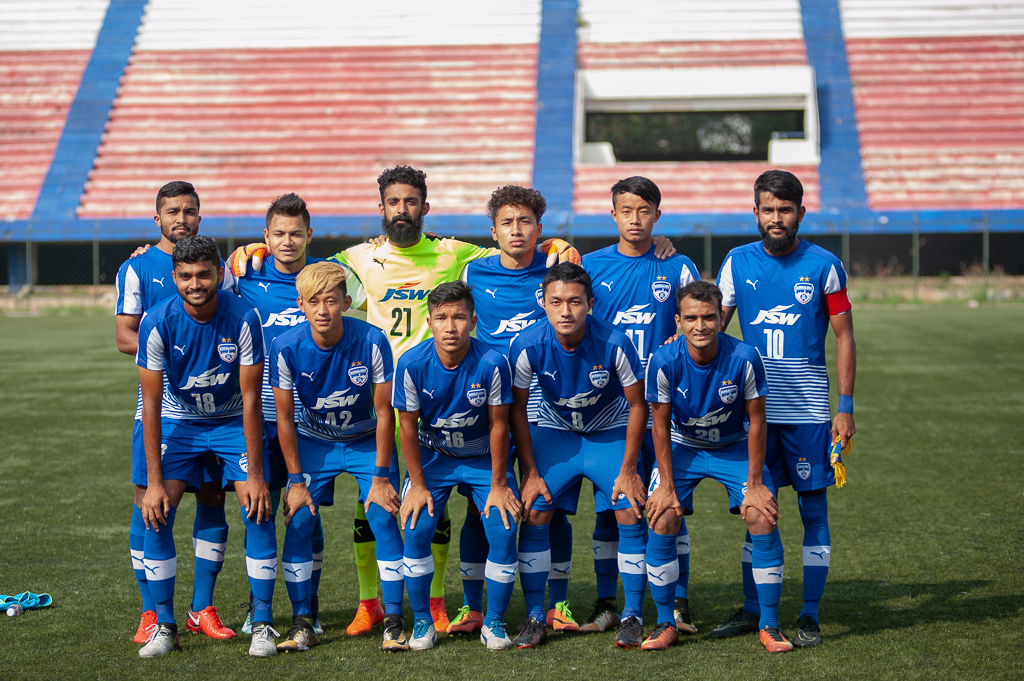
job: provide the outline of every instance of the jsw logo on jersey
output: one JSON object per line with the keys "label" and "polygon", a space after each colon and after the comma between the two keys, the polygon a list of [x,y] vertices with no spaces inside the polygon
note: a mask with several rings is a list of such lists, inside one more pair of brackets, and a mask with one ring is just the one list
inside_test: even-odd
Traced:
{"label": "jsw logo on jersey", "polygon": [[430,293],[430,289],[415,289],[422,282],[415,282],[402,285],[396,288],[389,288],[380,302],[385,302],[389,300],[425,300]]}
{"label": "jsw logo on jersey", "polygon": [[346,407],[353,405],[359,399],[359,394],[350,395],[346,395],[351,388],[340,391],[336,391],[327,397],[318,398],[317,402],[313,410],[320,411],[327,409]]}
{"label": "jsw logo on jersey", "polygon": [[281,326],[288,326],[293,327],[299,324],[307,321],[306,316],[297,307],[291,307],[279,312],[270,314],[262,326],[264,327]]}
{"label": "jsw logo on jersey", "polygon": [[435,422],[431,424],[431,428],[443,428],[452,429],[469,427],[473,425],[479,420],[480,416],[476,415],[471,417],[466,418],[470,411],[457,413],[445,419],[438,418]]}
{"label": "jsw logo on jersey", "polygon": [[657,312],[640,312],[651,304],[647,304],[631,306],[628,310],[617,312],[613,322],[616,325],[624,324],[628,325],[635,324],[641,324],[646,325],[652,323],[656,317]]}
{"label": "jsw logo on jersey", "polygon": [[801,317],[801,313],[786,313],[785,311],[794,306],[792,305],[780,305],[768,310],[761,310],[756,318],[750,325],[767,324],[774,324],[791,326]]}
{"label": "jsw logo on jersey", "polygon": [[701,417],[696,418],[692,418],[683,423],[684,427],[698,426],[699,427],[708,427],[723,423],[729,419],[731,412],[720,414],[723,408],[719,408]]}
{"label": "jsw logo on jersey", "polygon": [[514,318],[502,320],[496,333],[499,334],[506,332],[518,333],[524,330],[538,321],[538,319],[529,319],[531,313],[525,312],[514,315]]}
{"label": "jsw logo on jersey", "polygon": [[592,390],[585,393],[580,393],[570,398],[562,398],[555,402],[555,405],[571,408],[581,408],[591,406],[595,404],[600,400],[600,393],[592,397],[587,397],[595,391]]}
{"label": "jsw logo on jersey", "polygon": [[220,369],[219,365],[205,372],[198,376],[189,376],[187,383],[182,389],[186,390],[197,387],[213,387],[227,383],[231,375],[230,373],[225,373],[217,374],[216,372]]}

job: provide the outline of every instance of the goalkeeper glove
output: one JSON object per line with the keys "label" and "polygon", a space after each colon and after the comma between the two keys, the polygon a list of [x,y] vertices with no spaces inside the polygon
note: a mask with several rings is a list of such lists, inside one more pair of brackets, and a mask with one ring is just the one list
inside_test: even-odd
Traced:
{"label": "goalkeeper glove", "polygon": [[267,245],[263,243],[254,243],[236,249],[228,258],[228,266],[233,275],[237,277],[243,277],[247,270],[248,259],[252,258],[252,269],[257,272],[261,270],[263,259],[267,255],[268,249]]}
{"label": "goalkeeper glove", "polygon": [[578,250],[566,241],[558,238],[545,240],[542,245],[542,249],[548,254],[546,266],[549,268],[557,263],[570,262],[579,265],[581,264],[581,256]]}
{"label": "goalkeeper glove", "polygon": [[845,448],[841,448],[841,436],[836,434],[832,442],[830,449],[830,462],[833,467],[835,475],[837,488],[842,488],[846,481],[845,467],[842,460],[843,453],[848,456],[852,450],[852,438],[848,440]]}

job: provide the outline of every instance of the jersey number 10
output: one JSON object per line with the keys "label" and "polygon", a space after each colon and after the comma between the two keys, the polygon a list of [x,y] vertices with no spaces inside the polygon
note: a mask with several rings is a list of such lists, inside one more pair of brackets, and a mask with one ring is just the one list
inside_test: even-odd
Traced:
{"label": "jersey number 10", "polygon": [[782,359],[784,355],[784,333],[782,329],[765,329],[767,358],[772,359]]}

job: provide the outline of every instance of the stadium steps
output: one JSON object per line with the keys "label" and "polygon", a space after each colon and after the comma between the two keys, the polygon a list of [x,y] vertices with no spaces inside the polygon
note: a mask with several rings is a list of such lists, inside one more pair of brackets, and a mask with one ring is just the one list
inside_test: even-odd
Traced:
{"label": "stadium steps", "polygon": [[61,135],[68,109],[74,97],[90,53],[86,50],[20,50],[16,51],[0,51],[0,80],[3,84],[0,94],[0,193],[3,197],[0,207],[0,220],[26,219],[31,216],[40,189]]}
{"label": "stadium steps", "polygon": [[876,210],[912,210],[963,207],[979,208],[1017,208],[1024,200],[1024,36],[949,36],[945,37],[847,39],[847,43],[861,142],[861,150],[870,206]]}
{"label": "stadium steps", "polygon": [[171,176],[195,182],[207,214],[261,214],[272,198],[290,190],[302,195],[316,213],[373,213],[378,201],[375,178],[384,167],[406,162],[427,171],[432,207],[447,213],[480,213],[494,187],[511,182],[529,183],[533,159],[537,46],[533,45],[354,47],[266,50],[137,51],[127,69],[77,214],[82,217],[152,214],[152,193]]}

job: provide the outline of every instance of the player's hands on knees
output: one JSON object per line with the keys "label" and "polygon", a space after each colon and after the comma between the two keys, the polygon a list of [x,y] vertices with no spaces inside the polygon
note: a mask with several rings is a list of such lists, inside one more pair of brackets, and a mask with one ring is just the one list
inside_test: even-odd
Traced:
{"label": "player's hands on knees", "polygon": [[482,514],[488,519],[490,515],[490,509],[493,508],[500,512],[503,523],[506,530],[512,529],[509,523],[509,515],[511,515],[513,525],[518,524],[521,518],[522,510],[522,505],[511,488],[507,484],[497,485],[492,484]]}
{"label": "player's hands on knees", "polygon": [[244,500],[240,499],[247,512],[246,517],[250,519],[255,519],[258,525],[270,518],[272,507],[267,483],[261,479],[257,480],[249,478],[242,485]]}
{"label": "player's hands on knees", "polygon": [[767,519],[772,526],[777,525],[778,511],[778,504],[776,498],[766,486],[762,484],[747,485],[748,488],[740,509],[741,516],[749,524],[756,522],[755,518],[747,516],[753,508]]}
{"label": "player's hands on knees", "polygon": [[853,415],[848,413],[837,413],[834,418],[831,431],[833,440],[838,435],[841,439],[840,448],[844,450],[847,448],[850,438],[857,432]]}
{"label": "player's hands on knees", "polygon": [[303,507],[308,507],[313,516],[317,514],[317,509],[313,501],[310,493],[305,483],[298,483],[289,486],[283,499],[282,503],[285,513],[285,524],[287,525],[295,514]]}
{"label": "player's hands on knees", "polygon": [[553,499],[543,478],[535,471],[531,471],[523,476],[520,487],[520,492],[524,514],[529,512],[537,499],[542,496],[548,504],[553,504]]}
{"label": "player's hands on knees", "polygon": [[145,245],[137,247],[135,251],[130,255],[130,258],[138,257],[144,254],[151,248],[151,244],[145,244]]}
{"label": "player's hands on knees", "polygon": [[653,528],[661,517],[666,514],[674,514],[675,518],[681,518],[683,513],[681,505],[675,492],[674,485],[667,485],[663,482],[648,498],[646,504],[646,508],[649,526]]}
{"label": "player's hands on knees", "polygon": [[646,487],[640,477],[635,470],[620,472],[614,483],[611,498],[613,504],[617,503],[623,497],[627,499],[637,518],[642,517],[643,508],[647,500]]}
{"label": "player's hands on knees", "polygon": [[143,499],[141,508],[145,525],[149,529],[159,532],[159,525],[166,525],[166,517],[169,513],[171,506],[169,497],[164,486],[160,483],[155,484],[151,483],[147,488]]}
{"label": "player's hands on knees", "polygon": [[399,510],[401,505],[401,501],[397,493],[388,480],[384,479],[373,479],[364,504],[364,511],[368,513],[371,505],[375,503],[394,517],[398,516]]}
{"label": "player's hands on knees", "polygon": [[269,250],[266,244],[262,243],[254,243],[245,246],[239,247],[229,256],[227,263],[233,275],[240,277],[244,276],[248,268],[248,260],[252,260],[252,269],[257,272],[261,270],[263,260]]}
{"label": "player's hands on knees", "polygon": [[654,254],[657,259],[662,260],[668,259],[676,254],[677,250],[670,239],[661,235],[652,237],[652,242],[655,247],[655,251]]}
{"label": "player's hands on knees", "polygon": [[400,514],[401,525],[404,529],[411,519],[408,529],[415,529],[416,523],[423,508],[426,507],[428,513],[430,517],[434,516],[433,498],[428,489],[424,486],[416,486],[410,485],[401,503]]}

